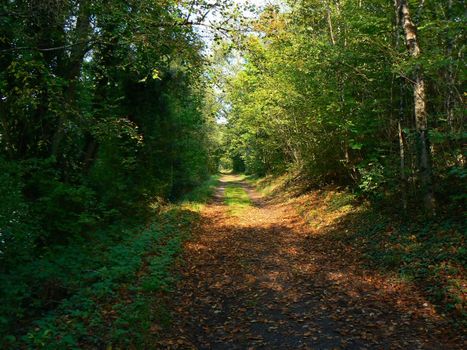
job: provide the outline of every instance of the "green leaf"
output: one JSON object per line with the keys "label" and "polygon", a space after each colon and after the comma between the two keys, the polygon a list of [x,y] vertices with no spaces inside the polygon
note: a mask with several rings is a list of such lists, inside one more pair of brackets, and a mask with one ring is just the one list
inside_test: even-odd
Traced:
{"label": "green leaf", "polygon": [[160,71],[159,70],[155,68],[154,70],[153,68],[152,74],[152,78],[155,80],[161,80],[160,73]]}
{"label": "green leaf", "polygon": [[361,150],[363,146],[363,144],[361,143],[351,143],[350,146],[351,149],[356,150]]}

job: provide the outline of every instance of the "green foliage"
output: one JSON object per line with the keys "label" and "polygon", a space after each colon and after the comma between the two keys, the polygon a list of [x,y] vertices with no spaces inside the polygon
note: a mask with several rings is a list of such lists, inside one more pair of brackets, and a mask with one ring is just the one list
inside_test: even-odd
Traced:
{"label": "green foliage", "polygon": [[[159,223],[147,230],[139,227],[154,211],[150,203],[178,200],[204,181],[217,169],[216,140],[212,135],[216,123],[210,108],[201,39],[191,26],[180,25],[185,19],[184,4],[171,1],[135,1],[66,0],[62,1],[11,1],[0,4],[0,298],[0,347],[58,348],[80,348],[83,342],[92,347],[106,347],[106,342],[129,346],[144,347],[147,326],[153,301],[152,293],[167,289],[174,281],[169,269],[176,257],[191,213],[180,213],[181,218],[167,214],[166,220],[173,220],[181,225]],[[204,187],[192,200],[204,200],[210,193],[212,184]],[[135,286],[129,298],[118,295],[131,284]],[[146,265],[145,278],[137,279],[141,267]]]}
{"label": "green foliage", "polygon": [[[314,185],[336,184],[350,187],[354,191],[374,199],[401,197],[415,199],[421,191],[417,166],[419,159],[419,148],[413,114],[413,74],[421,68],[426,76],[429,111],[429,134],[433,149],[433,166],[437,193],[449,193],[446,179],[454,168],[464,168],[465,156],[462,151],[463,128],[462,97],[454,91],[462,91],[462,32],[458,23],[463,17],[459,0],[440,5],[431,1],[419,9],[414,17],[418,26],[422,56],[416,60],[407,56],[401,27],[396,26],[394,4],[386,1],[363,2],[302,0],[287,3],[288,7],[267,6],[252,25],[256,32],[238,38],[243,61],[229,70],[232,74],[225,85],[225,100],[228,105],[228,123],[226,127],[226,148],[233,162],[243,162],[246,172],[258,175],[292,172]],[[228,67],[236,59],[227,54]],[[401,159],[400,141],[403,148],[403,165]],[[398,128],[399,121],[403,130],[401,137]],[[444,196],[439,194],[439,200],[444,201]]]}
{"label": "green foliage", "polygon": [[[224,79],[225,67],[212,70],[206,67],[201,37],[185,17],[190,10],[213,10],[206,1],[111,1],[89,0],[35,1],[4,1],[0,6],[0,298],[0,336],[4,347],[57,348],[79,348],[83,344],[98,348],[114,343],[123,348],[146,348],[151,334],[148,328],[160,310],[160,319],[168,320],[164,307],[154,301],[154,293],[169,290],[174,280],[169,270],[180,250],[184,228],[193,218],[193,211],[165,213],[165,221],[143,229],[140,224],[166,201],[186,199],[184,208],[197,210],[212,192],[216,179],[201,186],[196,193],[187,194],[222,166],[256,175],[297,173],[311,185],[337,183],[372,198],[416,197],[420,189],[417,171],[417,136],[414,131],[412,78],[415,72],[424,71],[430,108],[429,128],[437,198],[457,215],[465,204],[465,162],[462,101],[464,8],[460,0],[442,4],[428,0],[416,15],[423,55],[419,59],[409,58],[395,25],[393,3],[381,0],[370,2],[341,1],[337,3],[308,0],[290,2],[288,7],[267,6],[247,35],[235,37],[243,57],[232,67],[232,76]],[[243,188],[228,188],[226,200],[234,213],[251,205]],[[408,257],[399,252],[380,259],[395,266]],[[451,266],[439,264],[427,276],[452,274]],[[216,125],[215,117],[229,117],[226,125]],[[331,205],[346,206],[352,199],[344,198]],[[221,99],[217,94],[219,85],[226,87]],[[222,2],[219,11],[225,14],[227,4]],[[238,21],[238,8],[229,20]]]}
{"label": "green foliage", "polygon": [[21,181],[22,168],[17,164],[0,158],[0,273],[19,263],[29,258],[32,251],[36,243],[37,236],[39,233],[38,228],[34,221],[30,216],[30,208],[23,194],[24,185]]}
{"label": "green foliage", "polygon": [[350,207],[355,201],[356,200],[356,196],[350,193],[342,192],[340,193],[336,193],[332,196],[331,197],[327,204],[328,205],[327,210],[331,212],[336,211],[342,209],[346,207]]}
{"label": "green foliage", "polygon": [[[88,241],[78,241],[49,250],[39,259],[14,268],[8,274],[0,273],[2,300],[2,315],[10,316],[2,320],[2,345],[11,347],[44,348],[50,349],[79,348],[79,344],[101,347],[111,343],[121,346],[144,346],[151,336],[149,328],[156,323],[166,323],[168,315],[155,293],[171,290],[175,281],[172,268],[181,250],[182,241],[188,236],[192,222],[196,218],[193,213],[174,207],[147,227],[115,225],[106,231],[98,232]],[[22,324],[27,331],[26,336],[10,335],[14,325]],[[35,317],[34,324],[22,323],[31,317]]]}
{"label": "green foliage", "polygon": [[371,162],[367,164],[360,164],[358,168],[360,176],[359,190],[369,196],[373,195],[378,193],[381,188],[387,180],[386,175],[384,171],[384,166],[378,162]]}
{"label": "green foliage", "polygon": [[192,191],[182,197],[182,202],[181,202],[183,206],[193,210],[198,211],[202,209],[207,202],[214,194],[215,189],[216,189],[219,182],[219,175],[214,175],[197,187]]}

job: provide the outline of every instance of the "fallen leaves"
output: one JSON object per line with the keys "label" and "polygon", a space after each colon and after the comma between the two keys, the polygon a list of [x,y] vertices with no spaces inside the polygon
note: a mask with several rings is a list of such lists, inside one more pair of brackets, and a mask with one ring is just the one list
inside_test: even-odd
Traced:
{"label": "fallen leaves", "polygon": [[463,348],[462,338],[453,338],[449,328],[420,297],[415,290],[370,271],[363,270],[347,246],[326,239],[315,230],[311,230],[288,203],[265,202],[248,186],[230,177],[235,186],[243,186],[257,204],[236,217],[229,215],[221,197],[204,209],[201,224],[185,251],[185,264],[181,266],[183,277],[173,298],[173,323],[172,328],[161,332],[163,349],[346,349],[351,348],[366,349],[410,349],[437,348],[450,349]]}

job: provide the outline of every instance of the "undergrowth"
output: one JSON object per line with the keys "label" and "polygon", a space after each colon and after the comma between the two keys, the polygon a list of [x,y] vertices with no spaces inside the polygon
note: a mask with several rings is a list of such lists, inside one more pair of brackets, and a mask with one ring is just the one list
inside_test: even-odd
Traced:
{"label": "undergrowth", "polygon": [[360,248],[368,268],[376,268],[384,272],[396,272],[402,279],[410,281],[418,285],[429,299],[436,305],[439,311],[447,316],[455,323],[467,325],[466,300],[466,281],[467,251],[464,244],[465,234],[465,223],[454,218],[439,217],[427,220],[420,217],[413,217],[409,220],[402,220],[370,210],[361,218],[361,224],[347,234],[346,239],[353,245]]}
{"label": "undergrowth", "polygon": [[201,185],[196,188],[185,196],[182,201],[182,206],[189,209],[194,210],[201,210],[205,205],[208,198],[212,197],[217,186],[219,181],[220,175],[214,175],[207,181]]}
{"label": "undergrowth", "polygon": [[213,178],[186,196],[182,203],[155,207],[159,211],[148,224],[116,224],[103,230],[89,234],[89,239],[78,239],[64,246],[56,246],[45,249],[40,259],[17,267],[7,273],[0,274],[0,347],[7,349],[72,349],[95,348],[146,348],[156,339],[161,329],[170,322],[170,315],[161,296],[171,292],[177,277],[172,268],[179,257],[184,240],[188,238],[192,226],[199,216],[198,211],[211,195],[218,179]]}

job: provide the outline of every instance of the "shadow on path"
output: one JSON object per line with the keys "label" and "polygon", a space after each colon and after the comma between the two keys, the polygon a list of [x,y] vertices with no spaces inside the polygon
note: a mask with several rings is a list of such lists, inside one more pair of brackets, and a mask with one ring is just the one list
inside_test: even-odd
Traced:
{"label": "shadow on path", "polygon": [[[293,209],[284,204],[273,204],[264,200],[247,184],[235,176],[230,175],[222,178],[212,203],[203,212],[201,226],[193,240],[186,245],[185,264],[182,268],[183,277],[173,299],[174,321],[168,337],[158,344],[165,349],[417,349],[461,349],[463,344],[454,344],[440,335],[447,325],[424,307],[424,301],[414,290],[404,289],[376,274],[369,275],[335,256],[310,235],[309,228]],[[223,192],[228,185],[242,186],[251,195],[254,207],[237,217],[229,216],[223,201]]]}

